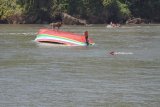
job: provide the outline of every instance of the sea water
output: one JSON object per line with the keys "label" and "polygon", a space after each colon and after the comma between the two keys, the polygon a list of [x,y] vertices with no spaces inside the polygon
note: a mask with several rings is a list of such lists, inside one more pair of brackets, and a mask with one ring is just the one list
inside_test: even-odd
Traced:
{"label": "sea water", "polygon": [[[129,26],[125,25],[119,28],[106,28],[105,25],[94,25],[86,27],[84,26],[63,26],[60,30],[82,34],[86,29],[89,33],[89,38],[92,38],[96,44],[94,46],[82,47],[74,47],[39,45],[34,41],[38,29],[48,27],[48,25],[0,25],[0,106],[3,107],[159,107],[160,103],[160,29],[160,25],[151,25]],[[110,52],[129,53],[133,54],[119,54],[111,55]]]}

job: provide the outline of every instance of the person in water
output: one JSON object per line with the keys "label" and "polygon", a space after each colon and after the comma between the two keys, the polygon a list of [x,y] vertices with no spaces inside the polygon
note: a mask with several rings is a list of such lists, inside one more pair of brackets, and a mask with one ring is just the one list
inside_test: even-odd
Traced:
{"label": "person in water", "polygon": [[108,28],[116,28],[122,26],[120,24],[116,23],[110,22],[111,23],[106,26]]}
{"label": "person in water", "polygon": [[89,43],[88,36],[88,31],[85,31],[85,36],[86,44],[88,47]]}
{"label": "person in water", "polygon": [[58,22],[54,23],[50,23],[49,25],[53,28],[51,29],[55,29],[57,26],[58,30],[63,24],[62,22]]}

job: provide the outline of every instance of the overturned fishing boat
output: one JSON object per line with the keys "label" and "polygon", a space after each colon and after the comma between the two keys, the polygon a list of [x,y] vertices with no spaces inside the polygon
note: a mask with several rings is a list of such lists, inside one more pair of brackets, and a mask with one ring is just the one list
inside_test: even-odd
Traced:
{"label": "overturned fishing boat", "polygon": [[50,29],[40,29],[35,40],[36,42],[45,43],[57,44],[69,46],[83,46],[94,45],[95,43],[89,38],[88,37],[88,33],[87,31],[83,33],[85,34],[83,35],[77,34],[69,32],[62,31]]}

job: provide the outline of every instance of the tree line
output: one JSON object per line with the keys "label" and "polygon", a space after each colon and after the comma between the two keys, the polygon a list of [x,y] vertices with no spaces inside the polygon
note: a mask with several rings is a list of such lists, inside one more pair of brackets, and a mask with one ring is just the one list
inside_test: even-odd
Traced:
{"label": "tree line", "polygon": [[144,19],[148,22],[151,22],[156,23],[160,22],[160,16],[159,12],[160,8],[160,0],[0,0],[0,23],[48,23],[56,21],[62,20],[62,14],[60,13],[66,13],[77,18],[84,19],[89,23],[108,23],[112,21],[112,22],[119,23],[125,23],[129,18],[136,17]]}

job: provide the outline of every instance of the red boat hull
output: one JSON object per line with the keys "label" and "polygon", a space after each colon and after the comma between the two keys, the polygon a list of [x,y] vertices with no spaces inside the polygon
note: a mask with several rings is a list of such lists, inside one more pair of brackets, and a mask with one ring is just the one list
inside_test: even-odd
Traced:
{"label": "red boat hull", "polygon": [[[85,35],[76,34],[69,32],[62,31],[49,29],[40,29],[36,38],[35,41],[39,42],[43,42],[52,43],[61,44],[71,46],[80,46],[93,45],[94,43],[90,38],[89,40],[88,35]],[[87,36],[87,38],[85,37]]]}

